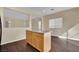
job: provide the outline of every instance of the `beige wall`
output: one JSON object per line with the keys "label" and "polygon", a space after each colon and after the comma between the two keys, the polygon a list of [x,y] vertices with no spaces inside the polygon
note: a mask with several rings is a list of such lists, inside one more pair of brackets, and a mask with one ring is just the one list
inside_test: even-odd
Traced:
{"label": "beige wall", "polygon": [[[71,28],[78,23],[79,23],[79,8],[74,8],[72,9],[60,12],[53,14],[45,16],[44,15],[43,22],[43,26],[44,30],[52,30],[53,31],[52,35],[58,36],[62,34]],[[59,29],[50,29],[48,28],[49,22],[48,24],[49,20],[50,19],[57,18],[61,17],[62,17],[64,21],[63,20],[64,23],[63,28]]]}

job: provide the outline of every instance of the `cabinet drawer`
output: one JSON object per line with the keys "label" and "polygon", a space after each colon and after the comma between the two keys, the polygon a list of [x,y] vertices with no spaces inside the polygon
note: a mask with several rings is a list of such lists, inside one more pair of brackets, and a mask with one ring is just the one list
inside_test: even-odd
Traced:
{"label": "cabinet drawer", "polygon": [[32,35],[39,37],[43,37],[44,36],[43,33],[32,33]]}

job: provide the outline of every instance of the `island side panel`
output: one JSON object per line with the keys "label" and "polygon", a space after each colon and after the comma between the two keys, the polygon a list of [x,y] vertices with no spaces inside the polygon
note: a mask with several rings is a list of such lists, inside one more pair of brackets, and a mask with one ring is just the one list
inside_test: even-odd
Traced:
{"label": "island side panel", "polygon": [[44,52],[47,52],[51,50],[51,32],[48,32],[44,33]]}

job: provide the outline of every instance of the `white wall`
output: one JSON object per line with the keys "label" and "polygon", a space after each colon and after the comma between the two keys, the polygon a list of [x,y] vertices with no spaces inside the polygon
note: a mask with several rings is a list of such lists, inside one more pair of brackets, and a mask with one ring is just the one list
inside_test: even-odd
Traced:
{"label": "white wall", "polygon": [[[18,29],[18,27],[14,28],[5,28],[4,25],[5,22],[3,21],[7,19],[4,18],[4,9],[6,8],[2,8],[1,10],[1,14],[2,26],[2,34],[1,45],[8,43],[14,42],[17,41],[24,39],[25,39],[26,35],[26,29],[28,29],[24,27],[23,29],[23,27],[19,27]],[[17,12],[18,12],[18,11],[17,10]],[[19,10],[19,12],[20,12],[20,11]]]}
{"label": "white wall", "polygon": [[4,28],[2,33],[2,37],[1,46],[3,44],[10,43],[15,41],[22,40],[26,38],[26,33],[25,35],[26,31],[26,28]]}

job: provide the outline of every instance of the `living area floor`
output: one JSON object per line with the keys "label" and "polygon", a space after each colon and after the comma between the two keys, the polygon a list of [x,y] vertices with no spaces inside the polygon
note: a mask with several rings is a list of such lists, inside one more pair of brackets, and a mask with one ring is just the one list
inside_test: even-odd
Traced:
{"label": "living area floor", "polygon": [[[52,42],[51,46],[52,48],[50,52],[79,52],[79,41],[78,41],[71,40],[61,39],[57,37],[52,37],[51,41],[52,40],[51,44]],[[27,44],[26,40],[22,40],[20,41],[19,41],[11,43],[6,44],[1,46],[1,52],[40,52],[34,48],[28,44]]]}

